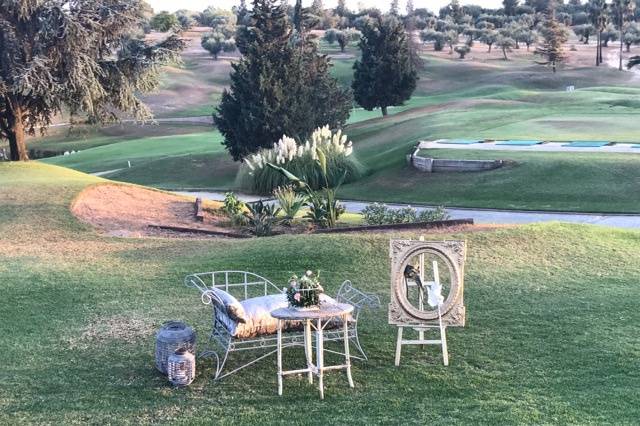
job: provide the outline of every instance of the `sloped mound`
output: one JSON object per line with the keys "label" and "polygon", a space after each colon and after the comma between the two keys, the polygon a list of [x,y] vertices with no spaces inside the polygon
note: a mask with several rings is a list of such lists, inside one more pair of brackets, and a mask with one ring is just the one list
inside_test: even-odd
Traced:
{"label": "sloped mound", "polygon": [[[204,221],[200,222],[195,219],[194,210],[194,199],[136,186],[120,184],[98,184],[87,188],[79,194],[72,204],[71,211],[80,220],[93,226],[101,232],[111,236],[141,237],[146,236],[174,236],[171,232],[152,228],[148,225],[157,225],[185,227],[214,231],[226,231],[217,225],[223,219],[212,211],[218,204],[205,202]],[[182,232],[179,236],[186,236]]]}

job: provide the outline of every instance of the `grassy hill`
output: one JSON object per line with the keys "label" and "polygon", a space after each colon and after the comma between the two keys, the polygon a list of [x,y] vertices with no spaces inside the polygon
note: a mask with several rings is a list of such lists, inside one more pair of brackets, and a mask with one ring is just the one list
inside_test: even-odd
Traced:
{"label": "grassy hill", "polygon": [[[637,156],[615,157],[551,154],[547,156],[508,155],[524,167],[500,172],[451,178],[461,182],[481,181],[485,185],[500,188],[500,192],[479,190],[484,198],[470,196],[474,189],[470,183],[451,192],[442,184],[433,184],[448,178],[421,178],[404,164],[404,157],[419,140],[453,137],[462,138],[573,140],[607,140],[625,142],[640,142],[637,123],[640,116],[640,80],[633,74],[604,67],[585,66],[582,62],[572,63],[556,74],[532,62],[532,57],[521,48],[510,61],[498,60],[499,54],[487,55],[484,46],[477,45],[466,60],[458,60],[446,54],[423,50],[425,64],[414,96],[403,106],[391,108],[389,117],[381,118],[378,111],[353,110],[346,131],[354,142],[357,156],[370,172],[365,179],[344,188],[344,195],[353,198],[435,204],[444,203],[460,206],[487,206],[507,208],[557,209],[640,212],[636,199],[614,190],[603,202],[602,191],[621,180],[631,185],[638,162]],[[224,152],[218,132],[199,126],[162,124],[119,133],[120,140],[99,130],[71,141],[59,135],[53,140],[34,140],[31,147],[60,145],[67,149],[83,150],[81,154],[47,160],[51,163],[89,172],[117,171],[108,176],[113,179],[165,188],[200,188],[233,189],[238,166]],[[215,61],[195,48],[186,52],[185,67],[169,69],[161,91],[146,99],[159,116],[208,115],[228,80],[229,58]],[[332,73],[345,85],[349,85],[357,49],[351,45],[345,54],[335,57]],[[530,180],[530,174],[519,174],[524,168],[554,171],[557,164],[570,164],[582,167],[576,174]],[[527,201],[515,193],[503,195],[504,182],[512,182],[517,187],[526,182],[530,193],[539,194]],[[580,187],[586,177],[586,190],[573,200],[564,202],[566,186]],[[621,157],[624,171],[612,174],[609,169]],[[338,54],[337,45],[321,44],[326,53]],[[401,185],[401,192],[389,188],[380,182]],[[566,85],[575,85],[577,90],[570,93],[565,92]],[[573,179],[570,184],[557,185],[567,179]]]}
{"label": "grassy hill", "polygon": [[[0,164],[0,268],[3,370],[0,392],[0,423],[204,423],[208,422],[251,423],[310,422],[319,423],[394,423],[410,414],[414,423],[535,423],[630,424],[640,417],[638,358],[639,291],[640,233],[595,227],[548,224],[451,235],[436,234],[430,238],[466,238],[468,245],[465,298],[468,315],[467,328],[449,330],[450,367],[442,367],[434,347],[422,352],[417,348],[406,349],[401,368],[393,367],[394,328],[387,325],[388,279],[388,241],[392,234],[287,236],[247,240],[124,239],[100,236],[70,215],[69,204],[84,187],[104,180],[46,164],[5,164]],[[325,377],[327,400],[319,401],[316,389],[297,377],[287,378],[283,397],[277,397],[274,357],[218,384],[211,382],[212,362],[199,362],[197,380],[186,390],[171,389],[153,367],[154,333],[164,320],[183,319],[197,327],[200,349],[204,348],[210,313],[193,291],[184,287],[181,279],[190,272],[232,268],[251,269],[282,283],[294,272],[318,267],[331,294],[345,278],[383,298],[383,309],[365,314],[360,330],[370,361],[354,364],[355,389],[349,389],[343,374],[332,372]],[[286,366],[300,361],[303,353],[292,350],[285,357]]]}

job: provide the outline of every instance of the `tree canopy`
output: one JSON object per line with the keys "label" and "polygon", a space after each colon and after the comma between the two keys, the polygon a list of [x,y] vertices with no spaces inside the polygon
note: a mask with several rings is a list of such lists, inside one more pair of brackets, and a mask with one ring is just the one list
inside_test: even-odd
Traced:
{"label": "tree canopy", "polygon": [[28,160],[24,134],[34,135],[37,130],[44,131],[51,122],[52,118],[64,108],[73,115],[84,114],[92,122],[104,122],[119,119],[118,112],[125,112],[140,120],[151,119],[151,111],[137,98],[137,93],[153,89],[157,85],[160,65],[176,58],[184,44],[177,36],[171,36],[157,44],[149,45],[141,40],[129,37],[132,32],[138,29],[144,5],[138,0],[92,0],[80,1],[58,0],[4,0],[0,9],[0,136],[9,141],[12,160]]}
{"label": "tree canopy", "polygon": [[408,40],[403,24],[394,16],[380,17],[365,24],[363,28],[359,45],[362,52],[361,59],[356,61],[354,65],[354,80],[352,85],[355,99],[359,105],[368,110],[376,108],[381,108],[383,116],[387,114],[387,107],[401,104],[410,98],[415,89],[418,76],[410,56]]}
{"label": "tree canopy", "polygon": [[254,0],[252,20],[238,46],[243,55],[241,60],[232,64],[230,88],[223,93],[221,102],[214,113],[214,122],[225,138],[224,145],[236,161],[261,148],[269,148],[285,134],[301,141],[310,135],[315,128],[327,125],[333,128],[342,127],[349,115],[353,99],[349,90],[341,88],[329,72],[330,62],[326,55],[318,54],[316,45],[303,33],[294,32],[287,18],[285,8],[274,0]]}

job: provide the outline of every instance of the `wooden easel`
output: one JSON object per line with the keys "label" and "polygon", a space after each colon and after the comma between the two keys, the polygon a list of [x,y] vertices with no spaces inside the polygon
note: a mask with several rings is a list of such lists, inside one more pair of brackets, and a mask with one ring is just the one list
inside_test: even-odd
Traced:
{"label": "wooden easel", "polygon": [[[440,345],[442,350],[443,362],[446,367],[449,364],[446,336],[446,326],[443,325],[441,313],[441,304],[437,304],[438,314],[438,325],[430,325],[406,326],[418,332],[418,339],[403,339],[403,332],[404,326],[398,326],[397,340],[395,358],[395,365],[399,367],[400,363],[402,345]],[[430,282],[425,282],[424,277],[424,254],[419,254],[419,266],[421,282],[429,286],[435,284],[440,285],[440,281],[437,262],[434,260],[432,264],[434,276],[434,281]],[[425,332],[435,329],[440,331],[440,339],[434,340],[425,339]],[[424,295],[421,291],[418,302],[420,311],[424,309]],[[420,237],[420,241],[424,241],[424,237]]]}

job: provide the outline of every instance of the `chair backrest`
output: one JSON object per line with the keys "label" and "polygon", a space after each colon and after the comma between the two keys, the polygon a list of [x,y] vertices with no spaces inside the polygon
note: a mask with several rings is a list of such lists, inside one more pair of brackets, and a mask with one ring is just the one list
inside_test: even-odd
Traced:
{"label": "chair backrest", "polygon": [[248,298],[283,292],[283,290],[279,288],[269,280],[252,272],[228,270],[229,271],[216,271],[192,274],[185,277],[185,285],[199,290],[203,296],[209,293],[208,290],[212,288],[219,288],[232,295],[240,300],[244,300]]}
{"label": "chair backrest", "polygon": [[338,291],[335,300],[341,303],[348,303],[359,309],[367,307],[372,308],[376,308],[381,306],[381,301],[377,295],[365,293],[353,286],[350,280],[345,280]]}

